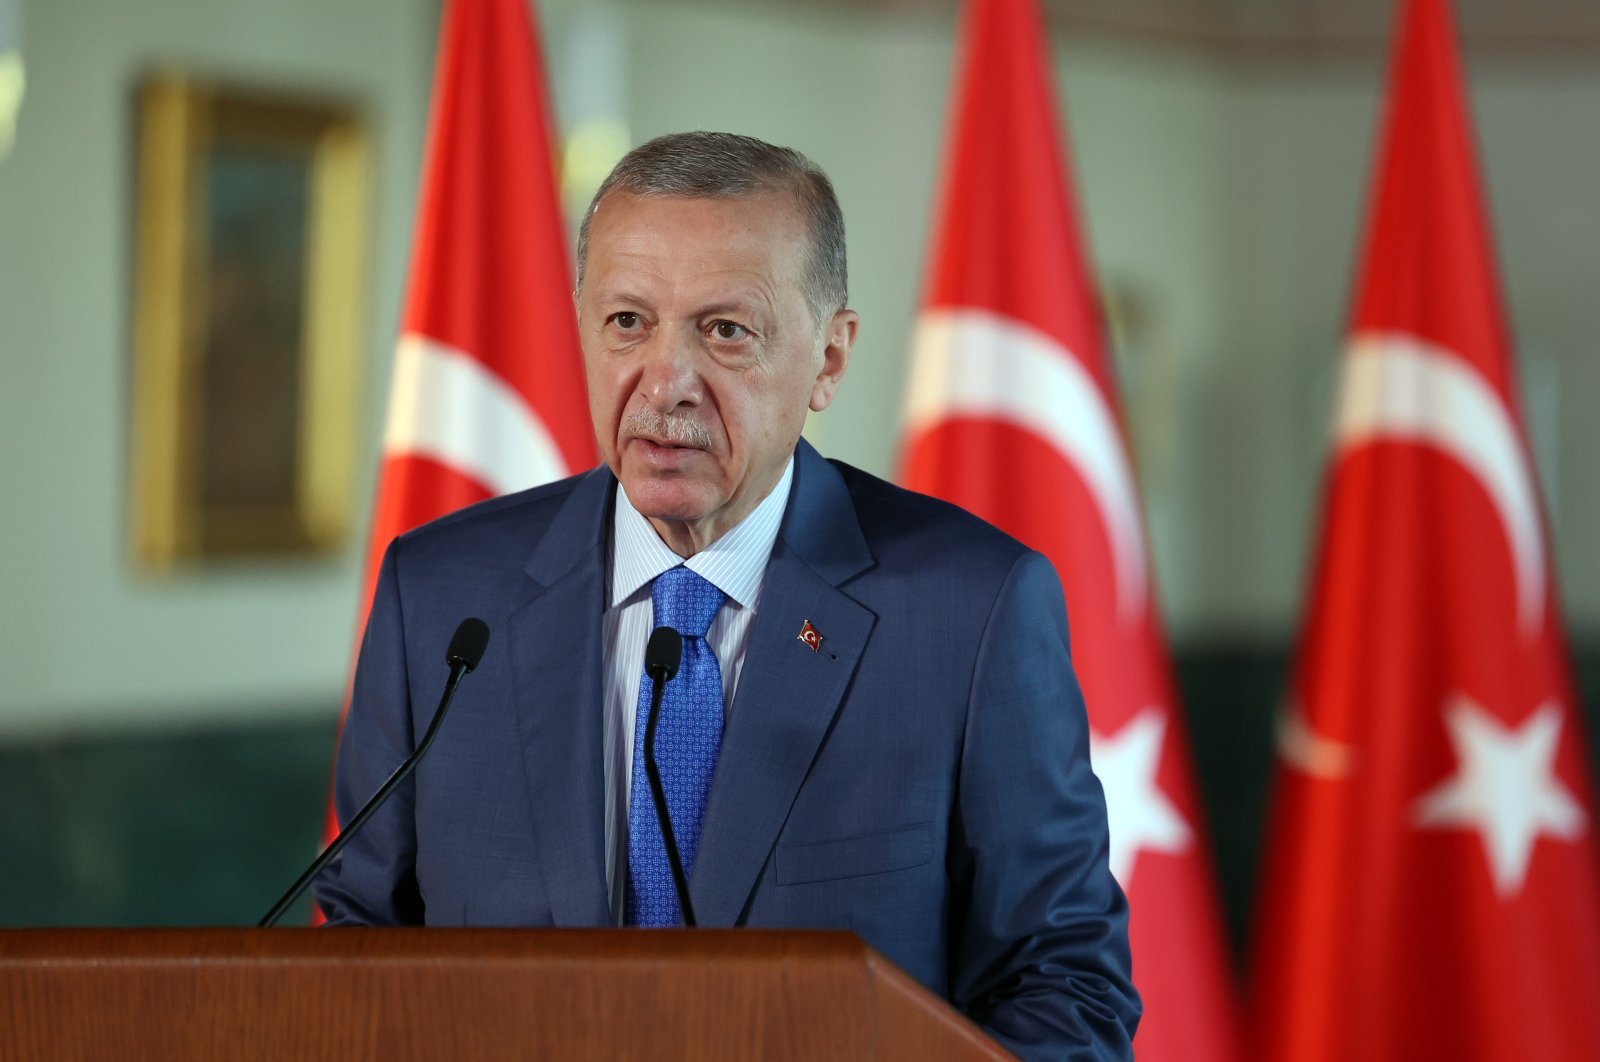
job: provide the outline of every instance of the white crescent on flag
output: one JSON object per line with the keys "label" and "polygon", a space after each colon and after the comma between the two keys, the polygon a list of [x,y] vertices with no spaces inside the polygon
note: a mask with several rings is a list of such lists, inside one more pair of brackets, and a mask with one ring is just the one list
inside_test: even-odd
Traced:
{"label": "white crescent on flag", "polygon": [[505,494],[562,478],[570,473],[560,450],[547,428],[522,397],[479,361],[458,350],[416,334],[404,334],[398,343],[384,443],[385,456],[413,454],[430,458],[476,480],[495,494]]}
{"label": "white crescent on flag", "polygon": [[1326,779],[1339,779],[1349,776],[1354,768],[1356,756],[1355,746],[1320,735],[1311,728],[1301,708],[1297,705],[1291,705],[1280,712],[1276,725],[1275,742],[1278,752],[1285,762],[1311,776]]}
{"label": "white crescent on flag", "polygon": [[1353,336],[1344,367],[1336,420],[1337,451],[1341,456],[1361,444],[1386,439],[1416,442],[1436,447],[1455,459],[1479,480],[1499,512],[1509,543],[1516,576],[1519,624],[1526,637],[1536,635],[1544,620],[1547,572],[1538,499],[1530,461],[1510,412],[1501,396],[1469,362],[1447,349],[1405,333],[1361,333]]}
{"label": "white crescent on flag", "polygon": [[925,311],[919,320],[914,339],[906,437],[913,438],[943,420],[955,417],[990,418],[1010,422],[1037,435],[1079,471],[1099,509],[1114,555],[1119,615],[1127,622],[1142,617],[1148,603],[1145,543],[1134,480],[1115,415],[1100,387],[1076,357],[1051,337],[1012,319],[979,309]]}

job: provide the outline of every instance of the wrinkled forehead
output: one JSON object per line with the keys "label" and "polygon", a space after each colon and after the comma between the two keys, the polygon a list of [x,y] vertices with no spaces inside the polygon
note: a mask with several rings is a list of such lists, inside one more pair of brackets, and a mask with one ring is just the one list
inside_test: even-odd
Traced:
{"label": "wrinkled forehead", "polygon": [[799,204],[791,193],[783,190],[764,191],[748,195],[704,197],[613,190],[595,204],[590,219],[590,258],[594,256],[599,245],[620,240],[637,244],[642,238],[654,237],[690,245],[698,239],[713,240],[752,251],[758,246],[806,250],[808,232]]}
{"label": "wrinkled forehead", "polygon": [[613,191],[597,203],[590,224],[587,285],[602,284],[629,274],[653,275],[672,280],[755,277],[774,287],[798,289],[803,280],[809,244],[804,220],[792,195],[780,191],[733,197],[688,197]]}

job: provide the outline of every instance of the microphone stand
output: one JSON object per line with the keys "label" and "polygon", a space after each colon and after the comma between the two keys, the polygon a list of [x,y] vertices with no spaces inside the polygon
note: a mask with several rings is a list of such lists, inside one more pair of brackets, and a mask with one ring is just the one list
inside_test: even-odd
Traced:
{"label": "microphone stand", "polygon": [[651,790],[661,832],[683,918],[684,927],[696,928],[696,921],[686,878],[669,815],[666,798],[657,765],[654,749],[657,722],[666,682],[669,676],[665,667],[653,667],[651,671],[652,691],[644,741],[645,769]]}
{"label": "microphone stand", "polygon": [[438,708],[420,743],[410,756],[395,770],[372,797],[257,924],[258,929],[273,926],[282,916],[323,868],[333,859],[395,789],[408,778],[433,741],[461,678],[473,668],[466,660],[454,659],[451,663],[451,670]]}

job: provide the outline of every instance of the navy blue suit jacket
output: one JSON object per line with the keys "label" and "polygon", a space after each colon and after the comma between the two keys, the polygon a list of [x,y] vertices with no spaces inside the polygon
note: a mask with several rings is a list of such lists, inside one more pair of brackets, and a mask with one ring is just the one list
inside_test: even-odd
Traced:
{"label": "navy blue suit jacket", "polygon": [[[701,925],[850,929],[1026,1058],[1129,1058],[1140,1005],[1130,979],[1126,903],[1107,866],[1107,820],[1100,786],[1089,768],[1086,715],[1070,662],[1062,590],[1047,560],[961,510],[823,459],[802,440],[791,495],[769,566],[711,792],[689,888]],[[427,759],[320,880],[315,892],[333,924],[612,926],[604,862],[601,617],[606,593],[606,550],[615,479],[606,468],[478,505],[399,537],[384,557],[336,768],[337,810],[345,822],[410,750],[435,709],[446,672],[442,652],[462,617],[481,616],[494,633],[480,668],[465,681]],[[796,637],[807,619],[823,638],[816,652]]]}

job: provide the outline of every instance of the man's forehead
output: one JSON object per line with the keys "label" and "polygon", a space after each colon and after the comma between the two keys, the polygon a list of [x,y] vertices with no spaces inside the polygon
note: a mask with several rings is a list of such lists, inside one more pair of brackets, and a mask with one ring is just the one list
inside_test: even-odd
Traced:
{"label": "man's forehead", "polygon": [[747,195],[697,196],[640,193],[619,189],[610,192],[595,204],[590,220],[592,237],[606,233],[616,235],[659,229],[683,229],[752,231],[788,237],[805,234],[805,225],[799,204],[791,193],[782,189],[759,191]]}
{"label": "man's forehead", "polygon": [[592,220],[589,254],[595,281],[606,286],[667,279],[680,283],[742,284],[765,291],[773,283],[798,283],[803,270],[804,229],[788,196],[768,195],[718,199],[637,195],[632,193],[610,193],[601,201]]}
{"label": "man's forehead", "polygon": [[692,303],[696,311],[708,308],[740,308],[759,309],[773,306],[779,297],[775,289],[775,279],[758,271],[732,268],[695,268],[691,265],[668,274],[650,261],[631,259],[626,254],[612,257],[603,277],[594,287],[595,298],[601,302],[616,301],[641,305],[654,305],[667,300]]}

